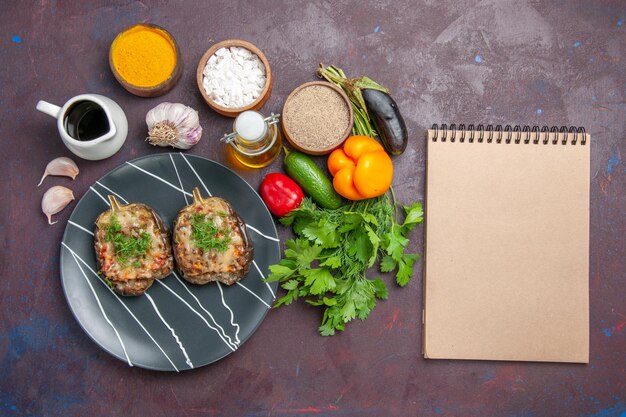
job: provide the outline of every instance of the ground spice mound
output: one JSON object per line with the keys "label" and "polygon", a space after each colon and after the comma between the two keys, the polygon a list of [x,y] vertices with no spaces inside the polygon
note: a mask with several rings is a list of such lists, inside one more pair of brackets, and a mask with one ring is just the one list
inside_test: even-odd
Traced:
{"label": "ground spice mound", "polygon": [[173,42],[167,33],[156,28],[139,25],[129,29],[116,38],[111,48],[111,58],[117,72],[128,83],[140,87],[153,87],[167,80],[175,69],[176,63],[176,50]]}
{"label": "ground spice mound", "polygon": [[350,115],[348,106],[341,95],[331,88],[319,85],[312,85],[303,88],[295,93],[289,100],[283,111],[283,125],[292,141],[304,150],[317,151],[328,149],[340,145],[350,124]]}

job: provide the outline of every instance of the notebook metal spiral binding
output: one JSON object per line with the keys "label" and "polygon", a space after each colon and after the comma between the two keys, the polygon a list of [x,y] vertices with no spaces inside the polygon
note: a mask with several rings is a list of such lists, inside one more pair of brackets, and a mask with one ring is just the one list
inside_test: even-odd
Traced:
{"label": "notebook metal spiral binding", "polygon": [[494,126],[490,124],[485,127],[480,123],[476,127],[471,123],[467,127],[463,124],[459,124],[458,129],[456,124],[440,124],[442,125],[434,124],[431,129],[435,131],[432,140],[436,142],[438,140],[444,142],[448,141],[453,142],[457,141],[462,142],[466,140],[470,143],[476,142],[480,143],[484,142],[491,143],[494,141],[499,144],[503,142],[507,144],[513,142],[516,144],[522,143],[527,144],[531,143],[538,144],[543,135],[541,142],[545,145],[551,143],[555,145],[559,143],[559,136],[561,145],[567,145],[569,133],[574,135],[569,144],[576,145],[579,141],[581,145],[586,145],[586,132],[584,127],[564,126],[531,126],[525,125],[521,128],[519,124],[514,126],[508,125],[505,126],[499,125]]}

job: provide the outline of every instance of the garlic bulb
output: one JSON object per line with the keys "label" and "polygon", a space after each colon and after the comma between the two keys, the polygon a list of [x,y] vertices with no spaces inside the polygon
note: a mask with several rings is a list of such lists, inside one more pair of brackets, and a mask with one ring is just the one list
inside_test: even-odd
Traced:
{"label": "garlic bulb", "polygon": [[53,186],[44,193],[41,204],[41,209],[48,219],[48,223],[52,225],[56,223],[51,221],[51,216],[63,210],[74,198],[74,196],[71,190],[65,187],[59,186]]}
{"label": "garlic bulb", "polygon": [[72,159],[65,157],[58,157],[49,162],[46,167],[44,174],[37,186],[38,187],[42,184],[44,180],[48,175],[59,176],[67,176],[75,179],[79,172],[79,170],[76,164]]}
{"label": "garlic bulb", "polygon": [[188,149],[197,144],[201,137],[202,133],[202,129],[199,123],[198,112],[189,107],[179,103],[171,103],[165,102],[160,104],[148,112],[146,116],[146,121],[149,131],[147,140],[152,145],[165,147],[170,146],[181,149]]}

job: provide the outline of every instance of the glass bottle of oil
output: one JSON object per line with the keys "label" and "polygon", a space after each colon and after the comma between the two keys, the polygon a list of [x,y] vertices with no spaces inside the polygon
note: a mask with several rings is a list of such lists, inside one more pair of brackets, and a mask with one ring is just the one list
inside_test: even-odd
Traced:
{"label": "glass bottle of oil", "polygon": [[264,167],[268,165],[280,154],[282,142],[280,130],[278,125],[279,115],[273,114],[266,118],[260,113],[256,111],[245,111],[238,115],[233,124],[233,132],[224,136],[221,140],[229,145],[228,150],[229,154],[247,167],[256,168]]}

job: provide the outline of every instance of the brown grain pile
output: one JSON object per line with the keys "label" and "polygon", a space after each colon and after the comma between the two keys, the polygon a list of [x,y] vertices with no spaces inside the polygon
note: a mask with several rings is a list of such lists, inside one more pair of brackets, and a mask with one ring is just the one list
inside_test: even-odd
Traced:
{"label": "brown grain pile", "polygon": [[292,141],[297,145],[305,150],[318,151],[336,147],[344,140],[346,131],[350,124],[350,115],[348,106],[341,95],[331,88],[319,85],[311,85],[303,88],[295,93],[289,100],[283,111],[283,125]]}

